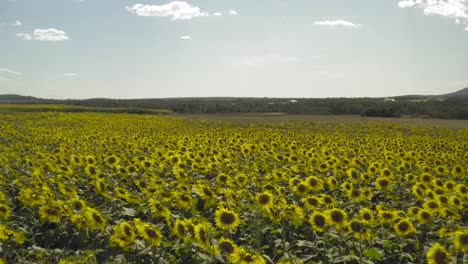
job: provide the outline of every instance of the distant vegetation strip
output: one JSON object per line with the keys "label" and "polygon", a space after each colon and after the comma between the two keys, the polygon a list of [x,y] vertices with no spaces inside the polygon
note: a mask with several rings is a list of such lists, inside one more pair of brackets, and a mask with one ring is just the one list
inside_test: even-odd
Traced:
{"label": "distant vegetation strip", "polygon": [[123,113],[146,114],[168,114],[173,112],[166,109],[147,109],[132,107],[103,107],[81,106],[70,105],[56,104],[0,104],[0,113],[3,112],[89,112],[112,113]]}

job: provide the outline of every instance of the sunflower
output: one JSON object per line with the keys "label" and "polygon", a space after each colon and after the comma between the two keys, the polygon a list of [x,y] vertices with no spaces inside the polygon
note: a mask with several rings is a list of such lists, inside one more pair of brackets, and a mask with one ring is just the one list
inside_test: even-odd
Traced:
{"label": "sunflower", "polygon": [[302,182],[293,188],[294,195],[295,194],[300,197],[302,197],[306,196],[309,190],[307,184],[303,182]]}
{"label": "sunflower", "polygon": [[320,206],[322,202],[320,198],[319,197],[311,195],[301,199],[305,206],[306,207],[310,209],[314,209]]}
{"label": "sunflower", "polygon": [[375,181],[375,185],[378,189],[383,191],[387,191],[391,189],[391,182],[390,178],[386,177],[378,177]]}
{"label": "sunflower", "polygon": [[246,247],[242,247],[240,248],[230,255],[231,261],[231,263],[236,264],[265,264],[266,262],[264,258],[258,253],[248,249]]}
{"label": "sunflower", "polygon": [[39,213],[40,217],[44,219],[52,222],[59,223],[61,219],[61,207],[60,207],[55,203],[48,205],[44,205],[39,208]]}
{"label": "sunflower", "polygon": [[370,238],[370,229],[369,229],[365,227],[364,223],[358,220],[353,220],[349,222],[348,227],[349,231],[351,231],[352,232],[354,237],[361,240],[366,240]]}
{"label": "sunflower", "polygon": [[222,237],[218,240],[216,252],[223,253],[229,256],[230,255],[236,252],[238,248],[236,244],[231,240],[223,237]]}
{"label": "sunflower", "polygon": [[11,212],[10,208],[6,205],[4,204],[0,204],[0,218],[5,219],[6,219],[10,216]]}
{"label": "sunflower", "polygon": [[269,207],[269,206],[273,205],[273,201],[274,199],[273,195],[267,192],[263,192],[257,194],[255,199],[258,206],[261,208]]}
{"label": "sunflower", "polygon": [[309,221],[310,223],[315,230],[319,232],[323,232],[327,222],[327,219],[326,215],[320,212],[315,212],[310,216]]}
{"label": "sunflower", "polygon": [[419,222],[426,224],[430,223],[433,218],[433,213],[431,211],[424,209],[420,209],[422,210],[419,210],[416,217]]}
{"label": "sunflower", "polygon": [[186,193],[177,192],[175,196],[176,198],[176,205],[179,209],[190,208],[192,204],[192,196]]}
{"label": "sunflower", "polygon": [[468,230],[462,230],[464,231],[459,231],[455,232],[454,239],[453,244],[454,242],[455,249],[464,252],[468,252]]}
{"label": "sunflower", "polygon": [[338,185],[338,181],[335,177],[331,176],[329,177],[328,177],[326,181],[329,188],[332,190],[336,189]]}
{"label": "sunflower", "polygon": [[224,186],[230,183],[230,176],[224,173],[221,173],[216,177],[216,181],[219,185]]}
{"label": "sunflower", "polygon": [[235,180],[236,184],[240,187],[244,187],[248,182],[248,177],[244,174],[239,174],[235,176]]}
{"label": "sunflower", "polygon": [[162,241],[162,236],[160,232],[157,228],[150,224],[142,221],[138,219],[134,219],[134,222],[139,235],[150,245],[152,246],[156,246],[156,247],[160,245]]}
{"label": "sunflower", "polygon": [[451,257],[448,251],[443,246],[438,243],[432,245],[429,249],[426,254],[426,259],[428,264],[448,264],[450,263],[450,259]]}
{"label": "sunflower", "polygon": [[192,234],[189,233],[184,223],[184,221],[179,218],[175,221],[173,228],[173,231],[176,236],[185,241],[187,241],[191,238]]}
{"label": "sunflower", "polygon": [[327,194],[321,194],[320,197],[321,200],[324,205],[328,208],[334,207],[337,203],[335,199],[331,196]]}
{"label": "sunflower", "polygon": [[453,166],[451,173],[453,176],[458,177],[462,177],[464,174],[464,170],[461,165],[456,164],[458,165]]}
{"label": "sunflower", "polygon": [[359,180],[360,177],[356,169],[355,168],[351,168],[347,170],[346,173],[348,177],[351,181],[355,181]]}
{"label": "sunflower", "polygon": [[359,217],[358,217],[360,221],[366,224],[367,224],[371,223],[374,219],[374,215],[371,209],[367,208],[361,208],[358,213]]}
{"label": "sunflower", "polygon": [[87,226],[92,230],[99,230],[103,231],[106,226],[106,221],[100,212],[95,209],[89,208],[88,207],[85,214],[87,221]]}
{"label": "sunflower", "polygon": [[237,213],[229,209],[223,207],[219,207],[215,212],[215,222],[217,226],[218,227],[224,230],[231,230],[235,228],[240,225],[240,221],[239,217]]}
{"label": "sunflower", "polygon": [[213,191],[205,184],[201,184],[196,186],[196,189],[202,198],[209,201],[214,200],[216,196],[215,195]]}
{"label": "sunflower", "polygon": [[449,201],[450,205],[454,208],[459,209],[463,208],[463,206],[462,202],[459,197],[455,196],[451,196],[449,199]]}
{"label": "sunflower", "polygon": [[459,183],[461,184],[457,184],[456,189],[457,194],[460,196],[464,197],[468,197],[468,187],[466,185]]}
{"label": "sunflower", "polygon": [[114,226],[113,229],[113,233],[110,237],[110,241],[114,243],[123,248],[125,248],[134,243],[136,236],[133,228],[130,222],[124,221],[122,221]]}
{"label": "sunflower", "polygon": [[394,220],[395,216],[394,212],[389,210],[379,210],[378,213],[378,218],[380,222],[389,223],[390,223]]}
{"label": "sunflower", "polygon": [[440,203],[436,200],[427,200],[423,205],[424,208],[434,213],[440,211],[441,207]]}
{"label": "sunflower", "polygon": [[209,234],[210,226],[206,223],[200,223],[195,226],[195,231],[194,229],[195,234],[195,238],[199,245],[206,250],[209,250],[210,248],[210,238]]}
{"label": "sunflower", "polygon": [[321,179],[316,176],[310,176],[305,179],[305,183],[306,183],[309,189],[314,191],[317,192],[323,189],[324,186],[323,183],[322,179]]}
{"label": "sunflower", "polygon": [[393,227],[396,233],[400,236],[406,236],[415,232],[416,231],[411,221],[408,220],[410,219],[401,219],[401,220],[394,224]]}
{"label": "sunflower", "polygon": [[104,161],[107,166],[113,168],[111,167],[115,167],[119,164],[120,160],[119,158],[114,155],[110,155],[112,156],[106,157]]}
{"label": "sunflower", "polygon": [[348,217],[345,211],[341,209],[337,208],[333,208],[326,211],[327,219],[327,223],[328,223],[338,229],[344,228],[346,224],[347,220],[347,216]]}

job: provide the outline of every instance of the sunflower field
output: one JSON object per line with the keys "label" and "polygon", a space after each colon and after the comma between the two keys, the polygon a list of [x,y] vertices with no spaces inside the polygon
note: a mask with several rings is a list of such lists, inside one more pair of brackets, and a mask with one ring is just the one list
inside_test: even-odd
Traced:
{"label": "sunflower field", "polygon": [[468,129],[422,127],[386,122],[301,122],[259,123],[195,120],[165,116],[127,114],[33,112],[1,114],[0,126],[0,263],[233,263],[237,264],[276,263],[468,263]]}

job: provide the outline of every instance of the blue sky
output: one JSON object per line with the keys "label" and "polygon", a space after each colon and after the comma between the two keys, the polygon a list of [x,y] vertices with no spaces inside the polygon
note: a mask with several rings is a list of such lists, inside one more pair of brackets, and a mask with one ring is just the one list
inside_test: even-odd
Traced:
{"label": "blue sky", "polygon": [[196,0],[190,1],[130,0],[0,0],[0,94],[10,93],[50,98],[146,98],[224,96],[265,97],[368,97],[410,94],[434,94],[451,92],[468,86],[468,0],[235,0]]}

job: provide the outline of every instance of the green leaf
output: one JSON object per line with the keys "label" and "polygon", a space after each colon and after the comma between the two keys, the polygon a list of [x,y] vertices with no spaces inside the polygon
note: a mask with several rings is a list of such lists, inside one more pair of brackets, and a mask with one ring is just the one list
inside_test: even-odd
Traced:
{"label": "green leaf", "polygon": [[370,258],[373,259],[380,260],[378,261],[382,260],[382,256],[380,252],[374,248],[369,248],[364,250],[364,254]]}

